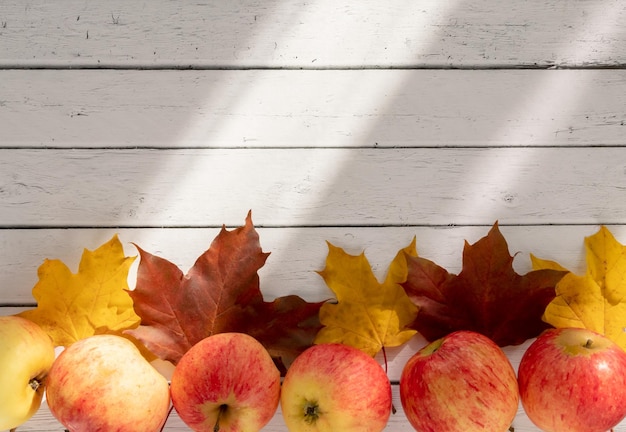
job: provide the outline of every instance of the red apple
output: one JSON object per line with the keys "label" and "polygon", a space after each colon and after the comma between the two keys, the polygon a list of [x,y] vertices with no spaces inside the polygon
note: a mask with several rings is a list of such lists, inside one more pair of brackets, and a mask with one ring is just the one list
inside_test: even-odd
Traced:
{"label": "red apple", "polygon": [[144,358],[134,344],[121,336],[111,335],[96,335],[78,341],[66,348],[54,362],[46,380],[46,395],[49,408],[54,417],[70,431],[74,432],[93,431],[124,432],[155,432],[160,431],[167,418],[170,406],[170,398],[167,380]]}
{"label": "red apple", "polygon": [[328,431],[355,432],[378,432],[383,430],[388,422],[392,405],[390,382],[382,367],[371,357],[358,349],[342,344],[329,343],[312,346],[298,356],[289,368],[284,379],[281,396],[281,410],[288,430],[292,432],[324,432]]}
{"label": "red apple", "polygon": [[509,428],[516,414],[519,404],[518,386],[514,369],[503,351],[488,337],[472,331],[456,331],[427,345],[410,358],[403,369],[400,382],[400,394],[402,406],[411,425],[419,432],[442,432],[475,431],[504,432]]}
{"label": "red apple", "polygon": [[181,359],[177,364],[171,377],[171,391],[173,404],[180,418],[194,431],[221,432],[257,432],[269,422],[277,410],[280,394],[280,373],[264,346],[251,336],[240,333],[220,333],[208,337],[195,344]]}
{"label": "red apple", "polygon": [[519,386],[522,404],[530,420],[542,430],[556,432],[605,432],[619,423],[626,415],[626,352],[608,338],[589,330],[576,328],[562,328],[546,330],[528,347],[523,356],[518,371]]}

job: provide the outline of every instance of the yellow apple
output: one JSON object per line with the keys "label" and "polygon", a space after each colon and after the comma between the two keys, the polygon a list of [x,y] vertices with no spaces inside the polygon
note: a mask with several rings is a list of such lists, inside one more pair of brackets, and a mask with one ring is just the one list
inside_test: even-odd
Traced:
{"label": "yellow apple", "polygon": [[95,431],[120,432],[158,432],[166,421],[169,410],[170,400],[168,381],[142,355],[134,344],[121,336],[109,335],[96,335],[78,341],[67,348],[59,355],[49,372],[47,379],[46,393],[48,406],[53,416],[71,432]]}
{"label": "yellow apple", "polygon": [[25,422],[39,409],[44,391],[44,380],[55,358],[54,346],[50,338],[41,327],[33,322],[17,316],[0,316],[0,430],[12,429]]}

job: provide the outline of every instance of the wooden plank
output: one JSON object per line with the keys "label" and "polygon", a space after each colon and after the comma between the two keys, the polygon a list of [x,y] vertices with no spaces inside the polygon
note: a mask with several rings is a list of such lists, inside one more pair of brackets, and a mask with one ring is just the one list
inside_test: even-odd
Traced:
{"label": "wooden plank", "polygon": [[[312,300],[324,298],[328,292],[314,271],[322,268],[327,250],[325,239],[355,254],[365,250],[377,276],[382,278],[393,255],[415,236],[420,254],[439,263],[452,271],[459,271],[463,241],[474,242],[486,234],[488,227],[469,227],[445,227],[295,228],[258,228],[263,250],[271,252],[268,263],[260,272],[262,288],[269,297],[286,294],[282,290],[286,287]],[[35,278],[35,267],[45,258],[61,258],[75,272],[82,247],[95,248],[115,234],[119,234],[127,249],[127,254],[135,254],[131,241],[152,252],[167,258],[186,269],[207,246],[218,230],[214,229],[162,229],[84,230],[53,229],[49,230],[0,230],[0,263],[3,263],[1,287],[20,286],[10,278]],[[527,254],[531,251],[541,257],[556,259],[573,270],[580,270],[583,259],[581,248],[583,236],[594,234],[598,227],[589,226],[551,227],[542,226],[520,227],[504,227],[500,227],[508,241],[511,252],[519,252],[516,262],[516,270],[523,273],[529,269]],[[403,366],[411,355],[426,343],[420,337],[416,337],[403,347],[388,349],[390,379],[397,383]],[[43,406],[38,415],[19,429],[25,431],[46,431],[63,430]],[[396,385],[394,389],[394,403],[399,412],[391,418],[387,429],[397,431],[412,430],[403,416]],[[516,368],[527,344],[504,349]],[[535,431],[521,410],[513,425],[517,431]],[[284,431],[280,410],[264,431]],[[174,412],[164,430],[182,430],[184,426]],[[618,239],[626,237],[626,228],[622,226],[609,226]],[[12,314],[25,309],[16,307],[1,307],[0,315]],[[2,292],[0,298],[8,298],[14,293]],[[376,358],[383,365],[382,354]]]}
{"label": "wooden plank", "polygon": [[548,71],[516,70],[390,70],[316,71],[272,70],[168,71],[0,70],[0,147],[325,147],[380,147],[625,145],[626,73],[622,70],[570,70]]}
{"label": "wooden plank", "polygon": [[[259,272],[262,291],[267,300],[290,294],[297,294],[309,301],[322,301],[333,296],[317,272],[323,269],[328,251],[326,240],[352,254],[365,253],[376,276],[382,281],[393,257],[415,237],[419,255],[437,263],[452,273],[459,273],[462,267],[462,252],[464,240],[473,243],[486,235],[490,226],[457,226],[453,227],[411,227],[257,228],[262,249],[271,254]],[[35,303],[30,291],[37,281],[37,268],[47,259],[61,259],[73,273],[77,271],[83,248],[94,250],[117,234],[128,256],[137,256],[133,242],[145,250],[169,260],[186,273],[200,255],[209,247],[219,230],[211,228],[201,229],[167,229],[163,228],[145,229],[62,229],[29,230],[13,229],[0,230],[0,301],[5,306]],[[597,232],[598,226],[501,226],[500,230],[507,240],[511,254],[517,253],[513,264],[517,272],[523,274],[531,270],[529,254],[557,261],[573,272],[584,274],[585,266],[583,239]],[[626,225],[608,225],[619,242],[626,243]],[[129,285],[134,288],[136,262],[129,276]],[[15,313],[18,309],[12,309],[5,314]]]}
{"label": "wooden plank", "polygon": [[497,219],[503,224],[621,224],[625,213],[624,186],[626,147],[597,148],[525,148],[297,149],[53,150],[2,150],[0,162],[0,227],[114,227],[118,226],[135,227],[205,227],[240,224],[250,209],[257,226],[432,225],[492,225]]}
{"label": "wooden plank", "polygon": [[[263,249],[271,253],[267,264],[260,272],[262,290],[270,296],[285,294],[281,290],[286,287],[312,300],[326,295],[327,291],[314,271],[322,268],[327,250],[324,241],[328,240],[354,254],[365,251],[377,276],[382,278],[392,256],[415,235],[420,255],[433,260],[453,272],[460,270],[462,244],[466,240],[472,243],[486,234],[488,227],[389,227],[333,228],[258,228]],[[11,282],[11,278],[27,278],[35,276],[35,267],[46,257],[63,259],[74,272],[83,247],[95,248],[115,233],[119,234],[130,254],[135,254],[129,242],[136,242],[146,249],[169,259],[184,268],[188,267],[205,248],[216,233],[217,229],[153,229],[93,230],[42,229],[38,230],[0,230],[0,263],[3,263],[1,287],[21,285]],[[502,226],[501,230],[507,240],[511,253],[519,252],[515,262],[516,270],[521,273],[529,270],[528,253],[533,253],[541,257],[556,260],[573,271],[584,272],[583,238],[596,232],[598,226]],[[420,337],[416,337],[403,347],[388,349],[390,379],[397,383],[403,366],[411,355],[425,343]],[[62,427],[52,418],[44,406],[36,416],[19,430],[25,431],[61,431]],[[406,431],[412,430],[403,415],[396,384],[394,390],[394,403],[399,412],[391,418],[387,430]],[[519,346],[504,348],[515,369],[525,349],[531,341]],[[513,424],[516,431],[536,431],[521,409]],[[279,411],[264,431],[285,431]],[[174,413],[164,430],[182,430],[184,426]],[[626,226],[608,226],[618,240],[626,239]],[[14,313],[25,308],[1,307],[0,315]],[[13,293],[2,292],[0,298],[9,298]],[[626,423],[614,430],[626,431]],[[28,267],[33,273],[26,277]],[[377,360],[382,364],[382,356],[378,355]]]}
{"label": "wooden plank", "polygon": [[225,67],[248,68],[266,67],[279,68],[444,67],[488,67],[611,66],[625,64],[626,54],[623,49],[626,39],[622,24],[626,19],[626,9],[620,0],[532,0],[512,3],[487,0],[460,2],[429,0],[411,3],[399,0],[346,2],[285,0],[262,1],[253,0],[188,2],[153,1],[148,4],[115,0],[85,3],[81,0],[64,0],[51,3],[44,0],[5,0],[0,7],[0,67],[63,67],[220,68]]}

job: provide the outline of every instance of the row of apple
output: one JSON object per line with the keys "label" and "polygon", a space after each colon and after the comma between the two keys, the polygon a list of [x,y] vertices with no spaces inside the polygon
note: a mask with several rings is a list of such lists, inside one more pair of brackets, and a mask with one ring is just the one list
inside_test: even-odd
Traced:
{"label": "row of apple", "polygon": [[[37,325],[18,316],[0,317],[0,430],[13,429],[28,420],[38,409],[45,391],[50,412],[71,432],[94,431],[156,432],[162,430],[172,406],[191,430],[213,432],[260,431],[275,414],[279,404],[288,431],[341,431],[378,432],[384,430],[392,411],[391,387],[388,377],[376,360],[357,349],[342,344],[321,344],[313,346],[297,357],[283,379],[266,349],[252,337],[241,333],[224,333],[211,336],[194,345],[174,368],[170,384],[141,354],[133,343],[120,336],[98,335],[79,340],[56,357],[49,336]],[[544,331],[524,352],[517,373],[501,349],[487,337],[471,331],[457,331],[427,345],[414,354],[404,366],[400,381],[400,399],[408,420],[417,431],[507,431],[516,414],[520,400],[528,416],[541,430],[556,432],[606,432],[626,417],[626,352],[607,338],[585,329],[563,328]]]}

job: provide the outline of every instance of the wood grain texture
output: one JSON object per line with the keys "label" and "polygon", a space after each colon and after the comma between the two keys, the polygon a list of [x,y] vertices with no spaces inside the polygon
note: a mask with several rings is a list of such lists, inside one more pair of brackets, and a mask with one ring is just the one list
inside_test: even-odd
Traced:
{"label": "wood grain texture", "polygon": [[42,0],[5,0],[0,6],[0,67],[127,67],[294,68],[476,67],[567,67],[624,65],[626,36],[622,23],[626,20],[626,8],[621,0],[529,0],[511,3],[480,0],[469,2],[428,0],[417,2],[391,0],[383,3],[369,0],[348,2],[285,0],[240,0],[225,2],[217,0],[172,2],[164,0],[147,2],[62,0],[52,3]]}
{"label": "wood grain texture", "polygon": [[189,147],[215,148],[372,147],[525,146],[600,146],[625,144],[626,116],[626,75],[623,70],[386,70],[290,70],[149,71],[37,70],[0,70],[0,123],[2,127],[1,147],[143,147],[166,148]]}
{"label": "wood grain texture", "polygon": [[[378,278],[382,278],[392,257],[415,236],[419,254],[455,273],[460,271],[463,241],[476,242],[498,220],[520,274],[530,270],[529,254],[557,261],[578,274],[585,271],[583,239],[606,223],[620,242],[626,243],[626,113],[626,5],[622,0],[424,1],[364,1],[239,0],[167,1],[3,0],[0,4],[0,316],[31,308],[38,267],[45,258],[60,258],[75,272],[84,246],[93,250],[118,233],[129,255],[137,254],[131,241],[187,270],[223,226],[240,226],[250,208],[265,251],[272,253],[259,273],[265,298],[295,293],[313,302],[333,296],[319,276],[327,253],[326,240],[356,255],[364,250]],[[402,412],[397,384],[403,364],[425,342],[418,337],[402,347],[389,349],[389,375],[394,383],[394,400],[399,412],[391,418],[387,431],[412,431]],[[45,407],[19,431],[63,431]],[[516,432],[537,432],[521,409],[513,425]],[[529,340],[521,346],[504,348],[515,368]],[[279,412],[264,431],[286,431]],[[188,430],[174,414],[164,430]],[[626,432],[626,421],[614,431]]]}
{"label": "wood grain texture", "polygon": [[354,226],[423,225],[490,225],[497,220],[504,224],[620,224],[626,211],[624,188],[626,173],[626,147],[573,148],[320,149],[284,149],[64,150],[4,150],[0,163],[0,225],[7,227],[54,226],[85,227],[137,226],[158,227],[239,225],[251,208],[256,226]]}

